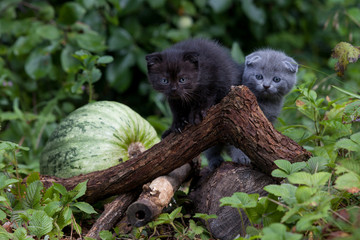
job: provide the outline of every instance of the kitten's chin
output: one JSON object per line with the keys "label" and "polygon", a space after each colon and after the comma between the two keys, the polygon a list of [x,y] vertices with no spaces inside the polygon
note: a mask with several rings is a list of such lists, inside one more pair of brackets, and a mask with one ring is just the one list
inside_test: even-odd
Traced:
{"label": "kitten's chin", "polygon": [[169,94],[166,96],[170,99],[175,100],[181,99],[181,98],[178,94],[174,93],[173,94]]}
{"label": "kitten's chin", "polygon": [[262,90],[258,95],[262,96],[261,97],[261,98],[266,99],[272,98],[275,93],[272,92],[268,90]]}

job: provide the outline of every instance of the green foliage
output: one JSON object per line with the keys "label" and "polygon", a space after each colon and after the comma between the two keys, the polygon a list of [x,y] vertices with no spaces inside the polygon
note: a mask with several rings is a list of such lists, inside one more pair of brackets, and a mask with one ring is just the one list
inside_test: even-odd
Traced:
{"label": "green foliage", "polygon": [[[89,204],[85,202],[78,202],[77,199],[84,195],[86,191],[86,182],[80,183],[73,189],[69,191],[62,185],[55,183],[46,190],[40,180],[39,173],[34,172],[27,177],[26,183],[19,177],[18,170],[3,164],[1,166],[2,173],[0,175],[0,222],[5,223],[11,223],[11,227],[15,232],[9,233],[0,226],[0,236],[2,232],[5,239],[33,239],[26,236],[31,235],[35,236],[39,239],[45,236],[60,239],[63,235],[62,229],[70,224],[78,234],[81,235],[81,228],[75,219],[74,215],[80,213],[91,214],[96,213],[93,207]],[[12,153],[15,157],[14,161],[16,161],[16,151],[22,147],[6,142],[2,142],[0,146],[6,146],[7,153]],[[17,168],[16,162],[13,166]]]}

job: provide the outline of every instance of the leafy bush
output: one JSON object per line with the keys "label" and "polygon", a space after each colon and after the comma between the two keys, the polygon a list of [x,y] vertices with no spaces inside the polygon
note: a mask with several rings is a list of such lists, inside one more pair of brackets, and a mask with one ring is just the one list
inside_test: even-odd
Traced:
{"label": "leafy bush", "polygon": [[[31,173],[26,179],[26,185],[22,180],[19,175],[16,159],[18,149],[27,150],[15,144],[7,142],[0,142],[0,151],[3,156],[9,156],[8,160],[12,161],[0,166],[2,171],[0,174],[0,222],[4,223],[0,228],[0,235],[1,239],[35,239],[28,235],[36,236],[39,239],[44,236],[54,239],[60,239],[64,236],[63,229],[70,224],[77,234],[81,236],[81,227],[76,221],[74,215],[83,212],[87,214],[97,213],[92,206],[85,202],[78,202],[77,199],[84,195],[86,191],[86,182],[80,183],[72,191],[67,191],[64,186],[55,183],[50,187],[46,189],[40,181],[39,173],[35,172]],[[14,234],[3,227],[6,226],[10,229],[15,229]]]}

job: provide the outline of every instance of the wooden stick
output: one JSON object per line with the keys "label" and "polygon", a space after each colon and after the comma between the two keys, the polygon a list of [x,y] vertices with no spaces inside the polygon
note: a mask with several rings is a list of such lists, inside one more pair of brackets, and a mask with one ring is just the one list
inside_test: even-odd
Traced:
{"label": "wooden stick", "polygon": [[162,211],[170,202],[175,192],[190,174],[192,168],[189,163],[188,163],[174,170],[166,176],[161,176],[155,179],[150,183],[143,186],[143,191],[136,202],[132,203],[128,208],[126,214],[131,225],[136,227],[140,227],[145,225],[159,215]]}
{"label": "wooden stick", "polygon": [[124,193],[120,195],[114,200],[110,203],[106,205],[105,204],[105,208],[103,212],[97,220],[95,224],[94,224],[86,235],[86,237],[92,237],[90,238],[100,239],[99,235],[100,231],[105,230],[110,230],[125,214],[126,210],[130,204],[134,201],[139,194],[139,191],[135,191],[128,193]]}

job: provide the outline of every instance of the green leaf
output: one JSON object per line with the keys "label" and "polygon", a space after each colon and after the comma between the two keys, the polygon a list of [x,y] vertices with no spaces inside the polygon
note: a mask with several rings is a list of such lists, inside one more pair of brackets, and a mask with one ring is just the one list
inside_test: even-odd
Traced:
{"label": "green leaf", "polygon": [[[360,175],[355,172],[354,172],[349,169],[339,165],[337,166],[336,167],[336,174],[339,174],[344,173],[336,179],[335,184],[335,188],[342,190],[345,190],[349,192],[354,194],[360,192]],[[352,161],[355,168],[359,168],[359,165],[357,161]]]}
{"label": "green leaf", "polygon": [[0,175],[0,190],[7,188],[9,185],[19,182],[19,180],[15,179],[6,179],[8,178],[4,175]]}
{"label": "green leaf", "polygon": [[[119,67],[118,63],[120,62],[116,61],[115,62],[109,65],[106,69],[106,78],[109,83],[114,89],[120,93],[124,92],[129,88],[132,81],[132,74],[130,70],[125,68],[124,69]],[[127,64],[131,64],[130,60],[126,60],[124,61],[128,61]],[[126,63],[122,63],[123,66]]]}
{"label": "green leaf", "polygon": [[208,2],[211,7],[215,13],[220,13],[226,11],[231,5],[232,1],[230,0],[208,0]]}
{"label": "green leaf", "polygon": [[26,188],[26,193],[25,198],[23,202],[23,207],[26,209],[37,209],[40,205],[41,196],[42,196],[41,192],[43,189],[44,188],[42,182],[41,182],[38,180],[37,180],[33,182]]}
{"label": "green leaf", "polygon": [[266,19],[266,15],[264,10],[260,8],[259,8],[255,5],[253,0],[242,0],[241,2],[242,4],[242,8],[245,15],[252,21],[260,25],[264,25]]}
{"label": "green leaf", "polygon": [[230,197],[225,197],[220,199],[221,204],[219,205],[222,206],[230,206],[236,208],[251,208],[256,207],[259,196],[259,194],[248,194],[241,192],[236,192]]}
{"label": "green leaf", "polygon": [[39,37],[35,37],[31,35],[27,35],[29,36],[21,36],[18,38],[17,39],[13,46],[13,51],[15,55],[19,56],[27,54],[33,50],[36,45],[40,40],[40,38]]}
{"label": "green leaf", "polygon": [[164,6],[166,2],[166,0],[147,0],[148,4],[152,7],[150,8],[156,9],[160,8]]}
{"label": "green leaf", "polygon": [[51,40],[55,40],[60,38],[61,34],[57,27],[56,27],[52,25],[41,25],[43,26],[39,26],[36,30],[36,33],[40,36],[45,39]]}
{"label": "green leaf", "polygon": [[181,212],[182,208],[183,207],[178,207],[169,214],[170,219],[171,219],[173,220],[182,216]]}
{"label": "green leaf", "polygon": [[78,44],[80,48],[85,49],[92,52],[101,52],[105,50],[106,50],[107,46],[105,44],[105,40],[103,36],[94,31],[86,31],[80,34],[74,34],[74,36],[72,37]]}
{"label": "green leaf", "polygon": [[70,208],[69,207],[65,207],[61,212],[57,220],[57,223],[60,229],[62,229],[70,224],[71,224],[71,220],[72,212]]}
{"label": "green leaf", "polygon": [[296,194],[297,187],[293,185],[289,184],[273,185],[272,184],[264,187],[264,190],[274,195],[282,198],[287,204],[291,205],[296,203],[295,192]]}
{"label": "green leaf", "polygon": [[308,186],[301,186],[297,188],[296,193],[295,195],[298,202],[301,203],[308,201],[315,192],[316,194],[316,189],[307,187]]}
{"label": "green leaf", "polygon": [[87,189],[87,185],[86,185],[88,181],[88,180],[85,181],[80,183],[72,190],[70,192],[73,197],[72,196],[72,201],[73,201],[79,198],[84,195],[85,195],[86,189]]}
{"label": "green leaf", "polygon": [[107,230],[104,230],[100,232],[99,235],[102,240],[112,240],[116,239],[111,232]]}
{"label": "green leaf", "polygon": [[113,62],[114,58],[111,56],[101,56],[101,57],[97,59],[97,63],[100,64],[108,64],[112,62]]}
{"label": "green leaf", "polygon": [[53,183],[54,189],[60,193],[62,196],[63,194],[63,196],[68,194],[68,192],[64,186],[58,183]]}
{"label": "green leaf", "polygon": [[67,73],[74,73],[78,72],[81,66],[81,64],[78,60],[73,57],[73,53],[75,52],[75,48],[69,44],[68,43],[65,47],[61,52],[60,58],[62,69]]}
{"label": "green leaf", "polygon": [[350,44],[351,43],[344,42],[340,42],[334,48],[331,56],[334,58],[338,59],[338,61],[335,65],[335,70],[339,76],[343,76],[348,64],[351,63],[357,62],[360,56],[360,47],[355,47]]}
{"label": "green leaf", "polygon": [[14,235],[16,238],[14,239],[19,240],[28,240],[33,239],[32,237],[28,236],[28,234],[25,228],[24,227],[20,227],[16,229],[14,233]]}
{"label": "green leaf", "polygon": [[0,221],[3,221],[5,219],[7,215],[4,211],[0,209]]}
{"label": "green leaf", "polygon": [[47,215],[44,211],[39,211],[37,210],[36,212],[35,210],[30,219],[28,229],[31,234],[35,235],[39,239],[43,236],[51,231],[53,227],[52,220],[53,222],[53,219]]}
{"label": "green leaf", "polygon": [[320,172],[313,174],[308,173],[304,172],[296,172],[298,173],[291,174],[288,178],[289,182],[293,184],[302,184],[311,187],[320,187],[326,184],[330,178],[331,177],[331,173],[324,172]]}
{"label": "green leaf", "polygon": [[263,231],[264,236],[260,239],[265,240],[298,240],[302,239],[302,235],[297,233],[295,233],[287,232],[286,227],[285,225],[278,223],[274,223],[269,226],[264,228]]}
{"label": "green leaf", "polygon": [[303,169],[304,167],[305,169],[306,163],[304,162],[296,162],[292,164],[291,165],[290,172],[291,174],[299,171]]}
{"label": "green leaf", "polygon": [[204,227],[197,225],[194,220],[191,219],[190,222],[189,226],[192,231],[197,235],[199,235],[206,231]]}
{"label": "green leaf", "polygon": [[275,160],[274,162],[277,166],[285,171],[285,172],[290,173],[291,167],[291,163],[287,160]]}
{"label": "green leaf", "polygon": [[359,132],[357,133],[356,133],[350,136],[350,139],[358,144],[360,144],[360,132]]}
{"label": "green leaf", "polygon": [[306,165],[306,163],[304,162],[297,162],[292,164],[287,160],[276,160],[275,163],[280,169],[276,169],[272,172],[272,176],[277,177],[285,178],[289,175],[295,172],[297,172],[304,168]]}
{"label": "green leaf", "polygon": [[72,218],[71,221],[73,229],[75,229],[76,232],[80,237],[81,235],[82,230],[80,225],[73,219],[75,218]]}
{"label": "green leaf", "polygon": [[82,19],[86,12],[86,10],[79,4],[75,2],[67,2],[61,6],[59,13],[59,21],[67,25],[70,25],[81,19]]}
{"label": "green leaf", "polygon": [[53,217],[55,213],[56,213],[60,211],[61,211],[62,207],[62,205],[60,201],[53,201],[49,203],[45,206],[44,210],[48,216]]}
{"label": "green leaf", "polygon": [[360,95],[350,92],[346,90],[333,85],[332,86],[332,87],[340,91],[341,92],[342,92],[350,96],[360,99]]}
{"label": "green leaf", "polygon": [[13,234],[9,233],[1,224],[0,227],[0,239],[3,240],[3,239],[6,240],[10,239],[12,240],[13,238]]}
{"label": "green leaf", "polygon": [[110,37],[108,41],[108,49],[111,51],[120,51],[125,49],[133,44],[133,40],[131,35],[126,29],[122,28],[115,28],[111,33]]}
{"label": "green leaf", "polygon": [[240,47],[238,42],[234,42],[231,49],[231,55],[234,60],[238,63],[240,63],[238,64],[244,63],[245,59],[245,57]]}
{"label": "green leaf", "polygon": [[50,53],[39,48],[32,51],[32,52],[26,60],[25,66],[25,70],[28,75],[33,79],[39,79],[45,77],[50,71],[52,67],[52,61]]}
{"label": "green leaf", "polygon": [[309,213],[302,216],[296,224],[296,229],[299,231],[309,231],[315,228],[316,227],[312,225],[313,223],[314,222],[320,219],[322,219],[329,216],[326,214],[325,214],[313,212],[311,213]]}
{"label": "green leaf", "polygon": [[45,2],[33,2],[32,4],[38,8],[37,11],[37,17],[42,20],[46,22],[53,20],[55,15],[55,11],[53,7],[49,3]]}
{"label": "green leaf", "polygon": [[192,217],[196,218],[200,218],[206,221],[210,219],[214,219],[217,218],[217,215],[213,214],[210,215],[202,213],[197,213]]}
{"label": "green leaf", "polygon": [[88,214],[90,214],[97,213],[91,205],[85,202],[77,202],[72,205],[72,206],[76,207],[80,210]]}
{"label": "green leaf", "polygon": [[357,7],[353,7],[347,10],[346,11],[348,15],[351,19],[352,21],[356,22],[359,27],[360,21],[360,9]]}
{"label": "green leaf", "polygon": [[28,185],[29,185],[34,182],[38,180],[40,180],[40,174],[38,172],[34,172],[30,174],[26,179],[27,186]]}
{"label": "green leaf", "polygon": [[351,151],[359,151],[360,153],[360,144],[359,144],[355,142],[350,139],[340,139],[340,140],[336,142],[335,147],[337,149],[345,149]]}
{"label": "green leaf", "polygon": [[311,157],[306,163],[307,167],[306,169],[311,173],[319,172],[327,169],[327,165],[329,162],[329,160],[323,157],[319,157],[321,156],[317,157]]}

